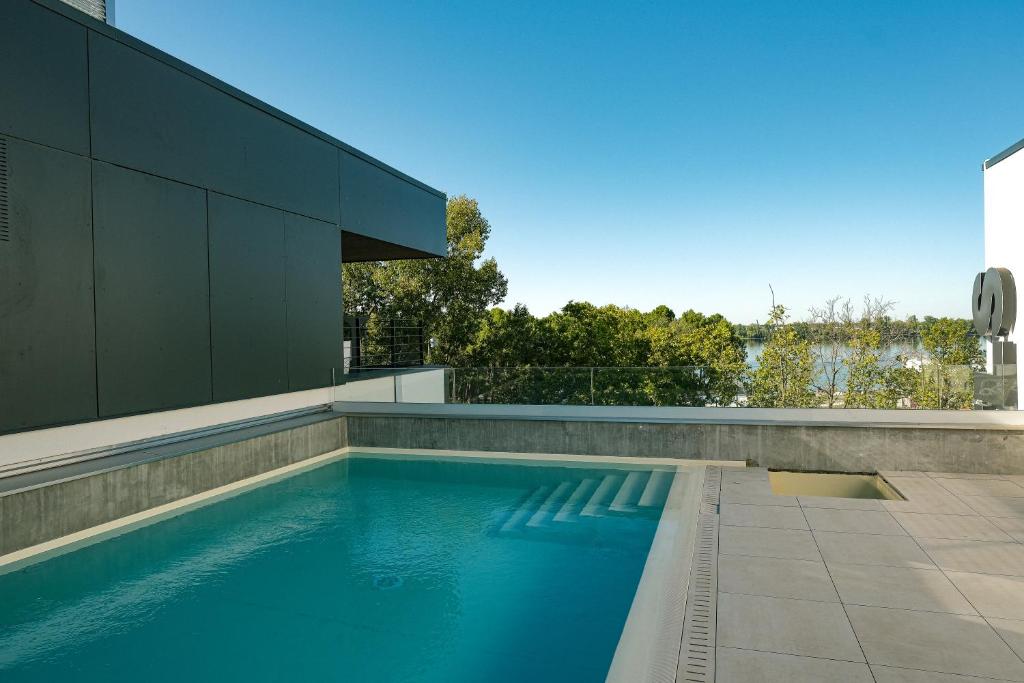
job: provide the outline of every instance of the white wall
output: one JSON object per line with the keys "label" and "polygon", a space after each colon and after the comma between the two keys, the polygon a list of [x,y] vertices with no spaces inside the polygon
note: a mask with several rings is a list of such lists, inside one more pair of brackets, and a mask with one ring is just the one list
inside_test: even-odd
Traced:
{"label": "white wall", "polygon": [[[1024,291],[1024,148],[984,170],[985,269],[992,267],[1004,267],[1009,269],[1014,276],[1019,300]],[[1024,339],[1018,329],[1013,329],[1008,340],[1017,344],[1019,356]],[[991,372],[991,349],[989,349],[989,371]]]}

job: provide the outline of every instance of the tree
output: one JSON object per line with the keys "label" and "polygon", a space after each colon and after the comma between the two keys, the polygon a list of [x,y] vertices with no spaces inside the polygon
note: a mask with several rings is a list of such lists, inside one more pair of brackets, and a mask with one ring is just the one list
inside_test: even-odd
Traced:
{"label": "tree", "polygon": [[813,407],[816,403],[815,392],[811,389],[814,376],[814,360],[809,342],[800,338],[793,326],[786,324],[788,316],[784,306],[774,305],[768,322],[769,336],[758,359],[759,366],[751,374],[748,398],[750,405],[758,407]]}
{"label": "tree", "polygon": [[973,400],[973,376],[975,371],[982,369],[985,358],[976,338],[971,333],[972,325],[968,320],[945,318],[926,318],[927,326],[922,332],[921,341],[928,358],[921,368],[920,379],[914,393],[914,401],[919,407],[937,409],[966,409],[971,407]]}
{"label": "tree", "polygon": [[844,352],[853,317],[851,304],[848,299],[844,301],[837,297],[832,297],[821,307],[812,307],[810,311],[811,317],[809,335],[812,342],[812,350],[816,360],[817,370],[812,382],[817,393],[824,398],[827,407],[833,408],[839,400],[842,392],[841,379],[844,367]]}
{"label": "tree", "polygon": [[501,302],[507,293],[507,281],[493,257],[481,260],[490,232],[490,225],[481,213],[476,200],[461,195],[449,198],[447,206],[447,258],[344,264],[343,272],[346,313],[372,316],[370,321],[397,318],[413,319],[421,323],[430,339],[427,361],[432,363],[458,365],[464,362],[466,350],[470,347],[489,307]]}

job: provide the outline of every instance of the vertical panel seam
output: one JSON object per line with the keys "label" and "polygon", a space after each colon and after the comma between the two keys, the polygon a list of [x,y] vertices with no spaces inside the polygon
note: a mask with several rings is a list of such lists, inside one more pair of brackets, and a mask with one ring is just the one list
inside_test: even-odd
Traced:
{"label": "vertical panel seam", "polygon": [[209,189],[204,189],[205,220],[207,255],[207,274],[208,286],[207,295],[209,352],[208,350],[210,377],[210,401],[214,403],[214,361],[212,301],[213,297],[212,280],[211,232],[209,202]]}
{"label": "vertical panel seam", "polygon": [[94,343],[93,353],[94,377],[95,413],[97,418],[101,418],[100,405],[100,388],[99,373],[100,353],[98,337],[99,320],[98,315],[98,291],[96,249],[95,185],[95,163],[92,158],[93,148],[93,143],[91,75],[91,31],[85,27],[86,90],[87,98],[87,134],[89,161],[89,206],[93,276],[92,284]]}

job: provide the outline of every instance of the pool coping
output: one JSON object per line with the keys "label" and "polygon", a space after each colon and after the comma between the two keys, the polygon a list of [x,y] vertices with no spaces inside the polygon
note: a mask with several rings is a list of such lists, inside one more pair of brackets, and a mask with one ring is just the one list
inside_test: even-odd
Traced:
{"label": "pool coping", "polygon": [[676,680],[682,645],[685,613],[701,501],[707,469],[703,464],[696,466],[678,465],[625,623],[605,683],[672,683]]}

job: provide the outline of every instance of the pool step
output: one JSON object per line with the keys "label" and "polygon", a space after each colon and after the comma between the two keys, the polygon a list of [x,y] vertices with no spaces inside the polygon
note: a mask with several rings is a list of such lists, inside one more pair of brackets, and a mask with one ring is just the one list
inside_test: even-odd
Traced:
{"label": "pool step", "polygon": [[565,497],[572,488],[573,482],[567,481],[559,484],[544,501],[540,507],[530,518],[526,525],[529,527],[539,527],[551,519],[554,513],[561,505]]}
{"label": "pool step", "polygon": [[635,511],[640,498],[650,476],[643,472],[633,471],[628,474],[609,506],[609,511],[620,513],[626,513]]}
{"label": "pool step", "polygon": [[606,509],[610,500],[611,500],[622,481],[621,477],[614,475],[607,475],[600,482],[597,488],[580,513],[581,516],[598,516],[602,513],[602,508]]}
{"label": "pool step", "polygon": [[599,479],[593,478],[587,478],[582,480],[558,512],[554,517],[554,521],[559,522],[569,522],[577,520],[585,500],[591,495],[598,484]]}
{"label": "pool step", "polygon": [[509,532],[514,530],[524,521],[531,517],[544,498],[548,495],[551,490],[549,486],[541,486],[532,493],[509,517],[501,527],[501,532]]}
{"label": "pool step", "polygon": [[654,470],[651,474],[638,503],[639,507],[651,507],[664,505],[674,476],[672,472],[668,471]]}

